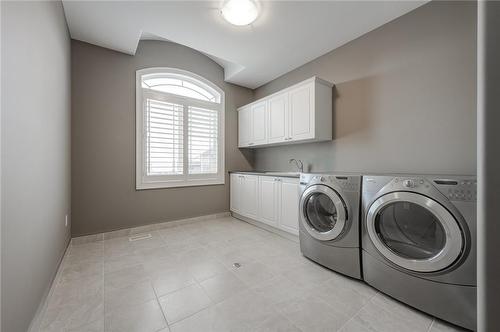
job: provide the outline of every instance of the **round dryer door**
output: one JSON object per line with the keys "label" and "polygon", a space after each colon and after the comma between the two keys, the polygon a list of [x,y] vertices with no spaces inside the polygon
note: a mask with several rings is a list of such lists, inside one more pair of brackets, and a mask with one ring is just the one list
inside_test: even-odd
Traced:
{"label": "round dryer door", "polygon": [[347,215],[346,206],[338,193],[329,187],[324,185],[313,185],[306,189],[302,195],[300,203],[301,219],[302,224],[306,231],[313,237],[319,240],[326,241],[334,240],[341,235],[346,225]]}
{"label": "round dryer door", "polygon": [[459,224],[453,215],[439,203],[425,196],[416,193],[404,192],[394,192],[380,197],[370,207],[367,215],[366,224],[370,239],[381,254],[390,261],[400,267],[417,272],[433,272],[445,269],[452,265],[460,255],[465,243]]}

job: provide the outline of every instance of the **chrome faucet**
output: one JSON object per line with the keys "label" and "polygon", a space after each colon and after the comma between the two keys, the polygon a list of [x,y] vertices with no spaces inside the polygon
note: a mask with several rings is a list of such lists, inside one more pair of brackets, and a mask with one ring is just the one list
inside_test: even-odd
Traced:
{"label": "chrome faucet", "polygon": [[301,160],[293,159],[293,158],[289,160],[289,164],[294,163],[297,168],[301,174],[302,172],[303,174],[303,162]]}

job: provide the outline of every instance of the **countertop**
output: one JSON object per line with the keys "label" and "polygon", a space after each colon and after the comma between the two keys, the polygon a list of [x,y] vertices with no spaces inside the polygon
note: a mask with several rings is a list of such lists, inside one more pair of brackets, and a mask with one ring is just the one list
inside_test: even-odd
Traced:
{"label": "countertop", "polygon": [[271,171],[241,171],[236,170],[232,171],[229,171],[229,173],[235,173],[251,175],[265,176],[278,177],[300,178],[300,174],[299,172]]}

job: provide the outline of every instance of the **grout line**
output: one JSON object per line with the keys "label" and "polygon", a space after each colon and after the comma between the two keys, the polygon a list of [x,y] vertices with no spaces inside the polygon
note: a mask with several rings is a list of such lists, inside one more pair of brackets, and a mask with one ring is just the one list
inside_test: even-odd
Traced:
{"label": "grout line", "polygon": [[360,309],[355,312],[344,324],[337,329],[337,331],[340,331],[350,322],[364,309],[379,292],[377,291],[372,296],[367,299],[366,303],[363,304],[360,308]]}
{"label": "grout line", "polygon": [[427,330],[427,332],[430,332],[435,322],[435,318],[433,318],[430,325]]}
{"label": "grout line", "polygon": [[[153,283],[151,279],[149,281],[155,295],[155,298],[160,309],[162,313],[162,315],[167,326],[170,331],[170,326],[168,321],[166,317],[166,315],[160,302],[159,297],[153,285]],[[161,330],[162,329],[158,330],[161,331]]]}

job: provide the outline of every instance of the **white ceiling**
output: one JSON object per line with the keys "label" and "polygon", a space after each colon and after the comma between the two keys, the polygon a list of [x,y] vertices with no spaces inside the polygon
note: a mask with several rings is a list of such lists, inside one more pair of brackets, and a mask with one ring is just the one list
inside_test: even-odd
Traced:
{"label": "white ceiling", "polygon": [[140,39],[164,39],[193,48],[208,55],[224,67],[226,81],[251,88],[256,88],[287,72],[304,64],[424,4],[427,1],[261,1],[261,14],[252,25],[243,27],[232,26],[223,19],[219,11],[220,1],[83,1],[63,0],[64,9],[70,32],[72,38],[126,53],[135,54]]}

